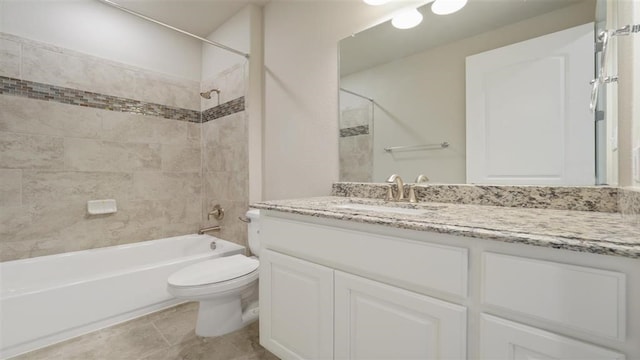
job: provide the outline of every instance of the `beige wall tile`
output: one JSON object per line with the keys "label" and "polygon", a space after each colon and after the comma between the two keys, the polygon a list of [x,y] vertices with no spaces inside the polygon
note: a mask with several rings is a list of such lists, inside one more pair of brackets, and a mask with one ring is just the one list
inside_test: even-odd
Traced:
{"label": "beige wall tile", "polygon": [[99,93],[194,110],[199,110],[199,83],[191,80],[174,78],[161,74],[109,61],[63,49],[45,48],[31,43],[23,45],[22,58],[22,74],[24,79],[32,81]]}
{"label": "beige wall tile", "polygon": [[162,145],[161,153],[162,161],[162,170],[166,172],[199,172],[201,168],[201,149],[199,145],[189,144],[185,144],[183,145]]}
{"label": "beige wall tile", "polygon": [[164,224],[172,224],[181,223],[192,224],[200,222],[202,201],[200,195],[192,195],[192,196],[181,198],[174,198],[170,200],[164,200],[162,205],[164,210]]}
{"label": "beige wall tile", "polygon": [[107,140],[135,143],[177,144],[192,142],[188,137],[188,130],[190,123],[182,121],[171,120],[158,117],[135,114],[121,113],[111,112],[108,117],[103,118],[101,137]]}
{"label": "beige wall tile", "polygon": [[201,190],[201,177],[199,173],[173,173],[151,172],[134,173],[134,199],[168,200],[190,198],[196,196],[200,196]]}
{"label": "beige wall tile", "polygon": [[163,238],[164,214],[165,211],[164,202],[153,200],[144,200],[142,201],[132,201],[123,203],[116,216],[112,219],[106,219],[103,225],[104,232],[109,241],[109,246]]}
{"label": "beige wall tile", "polygon": [[109,172],[159,170],[161,166],[160,145],[156,144],[138,144],[91,140],[85,139],[66,138],[64,142],[64,153],[65,169],[69,170],[86,171],[104,171]]}
{"label": "beige wall tile", "polygon": [[244,200],[248,199],[248,176],[245,174],[230,172],[206,172],[204,177],[205,191],[206,196],[224,200]]}
{"label": "beige wall tile", "polygon": [[92,138],[98,138],[100,135],[103,118],[113,112],[38,100],[6,95],[0,95],[0,131],[57,136]]}
{"label": "beige wall tile", "polygon": [[188,123],[187,126],[187,137],[188,141],[193,142],[200,144],[201,142],[201,138],[202,124],[198,123]]}
{"label": "beige wall tile", "polygon": [[4,169],[0,169],[0,207],[13,207],[22,205],[22,170]]}
{"label": "beige wall tile", "polygon": [[44,169],[63,169],[64,163],[64,151],[63,138],[37,135],[29,135],[4,132],[0,132],[0,164],[0,168]]}
{"label": "beige wall tile", "polygon": [[15,78],[21,78],[20,69],[20,65],[21,47],[20,43],[6,39],[0,39],[0,76],[3,76]]}
{"label": "beige wall tile", "polygon": [[24,204],[45,204],[53,202],[85,202],[89,200],[106,199],[114,199],[121,201],[129,199],[132,194],[133,176],[129,173],[89,172],[49,171],[35,171],[25,170],[23,177]]}
{"label": "beige wall tile", "polygon": [[203,155],[204,167],[205,171],[235,171],[237,172],[248,171],[248,141],[247,137],[245,112],[241,112],[208,122],[203,125],[203,141],[204,151]]}

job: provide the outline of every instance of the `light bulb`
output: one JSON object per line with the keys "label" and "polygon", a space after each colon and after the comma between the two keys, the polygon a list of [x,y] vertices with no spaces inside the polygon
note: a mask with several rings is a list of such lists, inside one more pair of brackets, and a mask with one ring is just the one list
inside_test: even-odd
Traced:
{"label": "light bulb", "polygon": [[392,22],[393,26],[399,29],[407,29],[412,28],[420,24],[423,18],[422,14],[416,9],[411,9],[402,12],[393,17]]}
{"label": "light bulb", "polygon": [[432,12],[438,15],[446,15],[454,13],[458,11],[463,8],[466,4],[468,0],[437,0],[431,5]]}
{"label": "light bulb", "polygon": [[382,5],[390,1],[388,0],[363,0],[366,4],[374,6]]}

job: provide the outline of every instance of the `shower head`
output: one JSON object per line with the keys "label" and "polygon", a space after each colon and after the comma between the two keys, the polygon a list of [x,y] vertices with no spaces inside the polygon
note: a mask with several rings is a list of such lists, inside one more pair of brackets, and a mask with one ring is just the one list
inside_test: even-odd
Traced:
{"label": "shower head", "polygon": [[210,90],[205,92],[201,92],[200,95],[202,98],[207,99],[211,99],[211,94],[212,92],[216,92],[218,95],[220,92],[220,90],[218,89],[212,89]]}

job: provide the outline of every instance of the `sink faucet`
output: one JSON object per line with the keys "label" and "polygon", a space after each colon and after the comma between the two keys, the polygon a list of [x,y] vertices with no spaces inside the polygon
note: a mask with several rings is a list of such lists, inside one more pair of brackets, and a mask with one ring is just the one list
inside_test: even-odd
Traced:
{"label": "sink faucet", "polygon": [[393,192],[391,192],[391,199],[388,200],[401,201],[405,200],[404,199],[404,183],[402,179],[399,175],[395,174],[392,174],[387,180],[388,183],[395,183],[396,187],[397,187],[397,191],[394,196]]}

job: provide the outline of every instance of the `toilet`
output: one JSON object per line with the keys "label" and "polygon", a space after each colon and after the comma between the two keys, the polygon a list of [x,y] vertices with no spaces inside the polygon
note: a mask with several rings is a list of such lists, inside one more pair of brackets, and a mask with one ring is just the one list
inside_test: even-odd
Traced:
{"label": "toilet", "polygon": [[[258,308],[257,303],[250,304],[243,312],[241,295],[257,284],[259,273],[259,262],[257,258],[240,255],[233,255],[208,260],[188,266],[170,275],[167,281],[168,292],[177,298],[192,301],[199,301],[199,308],[195,333],[199,336],[210,337],[223,335],[239,329],[256,320],[258,316]],[[248,225],[248,239],[249,247],[254,255],[258,255],[260,249],[259,234],[259,210],[251,210],[247,212],[247,217],[250,221]]]}

